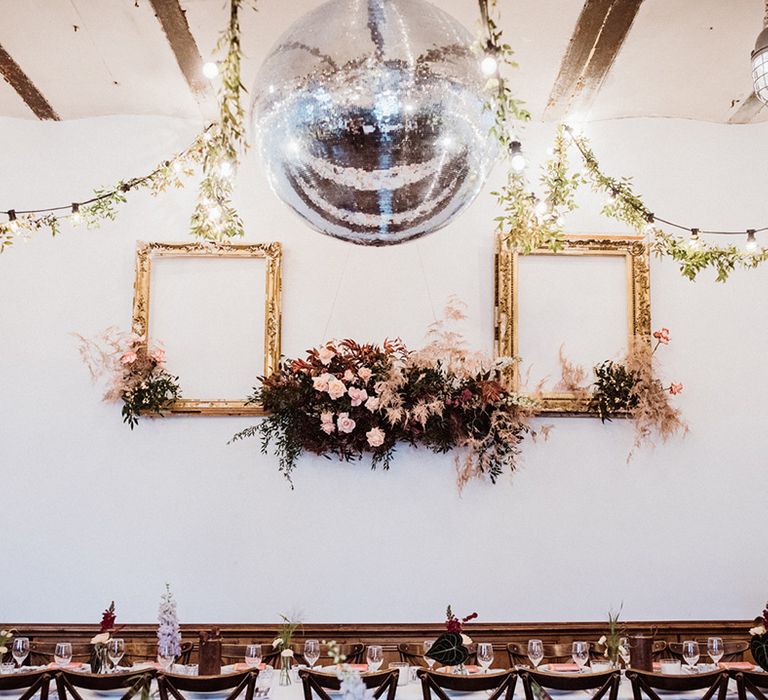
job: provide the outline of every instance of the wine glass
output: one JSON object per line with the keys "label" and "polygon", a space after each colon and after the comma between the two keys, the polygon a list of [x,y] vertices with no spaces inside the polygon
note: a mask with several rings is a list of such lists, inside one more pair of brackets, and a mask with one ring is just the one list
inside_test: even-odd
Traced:
{"label": "wine glass", "polygon": [[24,637],[17,637],[12,640],[12,655],[18,666],[20,668],[29,653],[30,647],[28,638]]}
{"label": "wine glass", "polygon": [[73,653],[71,643],[67,642],[60,642],[56,644],[54,652],[54,660],[57,665],[61,667],[67,666],[71,662]]}
{"label": "wine glass", "polygon": [[158,651],[157,660],[164,672],[169,672],[174,662],[175,658],[173,645],[167,642],[160,642],[158,645]]}
{"label": "wine glass", "polygon": [[624,663],[625,668],[629,668],[630,664],[630,646],[628,637],[621,637],[619,641],[619,647],[618,651],[621,658]]}
{"label": "wine glass", "polygon": [[709,637],[707,643],[707,651],[714,664],[717,665],[724,655],[724,649],[723,640],[718,637]]}
{"label": "wine glass", "polygon": [[310,669],[312,669],[317,662],[320,656],[320,646],[318,640],[305,640],[303,654]]}
{"label": "wine glass", "polygon": [[435,659],[430,658],[426,656],[433,644],[435,640],[425,640],[422,644],[424,659],[430,669],[432,669],[435,663]]}
{"label": "wine glass", "polygon": [[107,643],[107,655],[113,666],[113,672],[117,672],[117,666],[119,662],[125,654],[125,641],[121,638],[110,638]]}
{"label": "wine glass", "polygon": [[579,672],[583,672],[584,668],[588,662],[589,658],[589,644],[585,641],[574,641],[572,644],[572,657],[574,661],[578,666]]}
{"label": "wine glass", "polygon": [[247,644],[245,650],[245,655],[244,659],[245,663],[248,667],[256,667],[261,663],[262,657],[262,651],[261,644]]}
{"label": "wine glass", "polygon": [[484,673],[487,673],[490,666],[494,659],[493,647],[491,643],[482,642],[477,644],[477,657],[478,663],[482,668]]}
{"label": "wine glass", "polygon": [[367,649],[367,654],[366,658],[368,666],[368,670],[374,672],[379,670],[383,662],[383,650],[381,645],[370,645]]}
{"label": "wine glass", "polygon": [[697,642],[692,640],[687,640],[682,643],[682,655],[689,667],[690,672],[694,670],[694,666],[698,663],[700,657],[699,646]]}
{"label": "wine glass", "polygon": [[532,639],[528,641],[527,654],[535,670],[544,657],[543,643],[542,640],[536,639]]}

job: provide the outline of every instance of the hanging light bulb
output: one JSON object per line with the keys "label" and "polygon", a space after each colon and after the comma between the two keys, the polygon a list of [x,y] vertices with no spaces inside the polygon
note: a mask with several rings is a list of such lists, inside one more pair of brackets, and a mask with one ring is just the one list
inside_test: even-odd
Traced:
{"label": "hanging light bulb", "polygon": [[699,235],[699,230],[700,229],[696,228],[691,229],[691,234],[687,244],[690,250],[696,250],[700,249],[701,245],[701,241]]}
{"label": "hanging light bulb", "polygon": [[497,73],[498,67],[498,62],[496,58],[491,54],[487,54],[482,60],[480,65],[482,73],[486,76],[491,76]]}
{"label": "hanging light bulb", "polygon": [[18,232],[19,227],[15,210],[12,209],[7,211],[7,213],[9,220],[8,228],[14,233]]}
{"label": "hanging light bulb", "polygon": [[217,222],[221,218],[222,212],[221,208],[215,204],[208,209],[208,216],[209,220],[213,222]]}
{"label": "hanging light bulb", "polygon": [[520,172],[526,167],[526,159],[522,154],[522,150],[520,141],[512,141],[510,144],[509,149],[511,156],[511,166],[515,171]]}
{"label": "hanging light bulb", "polygon": [[216,62],[210,61],[203,64],[202,71],[205,77],[211,80],[215,79],[219,74],[219,68]]}
{"label": "hanging light bulb", "polygon": [[645,233],[650,234],[654,230],[655,222],[655,217],[653,213],[649,213],[647,216],[647,222],[645,226]]}
{"label": "hanging light bulb", "polygon": [[70,222],[74,225],[78,225],[81,221],[82,217],[80,211],[80,207],[79,203],[72,203]]}
{"label": "hanging light bulb", "polygon": [[234,170],[234,166],[230,160],[225,160],[220,163],[218,167],[219,173],[223,178],[229,178],[233,174]]}
{"label": "hanging light bulb", "polygon": [[750,228],[747,232],[747,240],[745,245],[745,249],[749,252],[754,252],[757,250],[758,246],[755,236],[755,230]]}
{"label": "hanging light bulb", "polygon": [[179,160],[175,160],[172,167],[174,172],[174,173],[179,174],[182,172],[183,167],[180,161]]}
{"label": "hanging light bulb", "polygon": [[537,216],[541,217],[545,215],[547,211],[547,203],[543,200],[539,200],[535,206],[535,212]]}

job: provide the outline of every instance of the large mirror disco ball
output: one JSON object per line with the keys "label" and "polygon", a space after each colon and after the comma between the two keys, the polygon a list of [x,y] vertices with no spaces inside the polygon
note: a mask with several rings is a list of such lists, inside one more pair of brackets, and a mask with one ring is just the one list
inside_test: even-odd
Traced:
{"label": "large mirror disco ball", "polygon": [[496,153],[496,142],[489,134],[494,115],[484,106],[488,99],[477,56],[469,50],[474,37],[456,19],[424,0],[328,0],[293,24],[277,42],[259,72],[253,92],[252,120],[263,159],[274,191],[312,227],[321,232],[356,244],[383,245],[400,243],[435,231],[447,224],[472,202],[484,183]]}

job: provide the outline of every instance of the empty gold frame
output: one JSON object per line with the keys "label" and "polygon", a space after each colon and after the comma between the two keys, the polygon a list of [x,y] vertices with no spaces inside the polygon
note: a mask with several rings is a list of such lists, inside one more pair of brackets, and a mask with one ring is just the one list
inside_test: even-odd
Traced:
{"label": "empty gold frame", "polygon": [[[620,264],[617,270],[615,262],[603,281],[610,280],[622,286],[615,297],[626,295],[626,342],[630,343],[635,335],[650,339],[650,285],[648,249],[642,239],[592,236],[568,236],[562,250],[555,253],[548,249],[538,249],[527,255],[513,251],[500,235],[497,241],[495,264],[495,342],[497,355],[501,357],[519,357],[520,340],[526,329],[520,327],[521,316],[531,316],[539,299],[525,298],[525,292],[520,289],[520,259],[532,256],[561,256],[579,259],[591,256],[597,261],[601,258],[610,258]],[[595,414],[589,407],[591,397],[583,392],[544,390],[535,392],[540,404],[539,413],[564,415]],[[602,307],[601,302],[623,305],[623,300],[607,299],[601,290],[585,294],[583,289],[567,287],[567,280],[560,280],[555,292],[549,294],[550,300],[561,298],[564,306],[578,306],[584,304],[585,316],[590,313],[592,322]],[[513,387],[521,387],[520,371],[517,367],[510,371],[509,379]],[[608,351],[605,357],[595,358],[595,363],[616,357],[621,348],[617,347]],[[618,335],[623,343],[624,331],[611,326],[603,335],[607,336]],[[548,357],[557,356],[560,348],[547,346]],[[592,365],[583,365],[590,376]],[[526,314],[521,314],[521,303],[525,304]],[[548,329],[549,334],[558,333],[560,329]],[[589,276],[584,267],[578,273]],[[554,322],[549,317],[542,325]],[[585,383],[593,381],[589,375]],[[621,307],[617,315],[623,315]]]}
{"label": "empty gold frame", "polygon": [[[180,364],[198,368],[196,352],[203,354],[201,361],[215,362],[216,372],[203,371],[202,385],[216,384],[210,394],[218,393],[222,384],[232,383],[237,389],[228,388],[233,394],[239,393],[243,378],[238,376],[236,381],[226,375],[232,368],[235,354],[242,362],[241,374],[247,371],[250,388],[256,385],[258,374],[269,375],[278,368],[281,349],[281,272],[282,252],[281,243],[226,244],[138,242],[133,310],[133,330],[152,339],[154,329],[150,322],[150,307],[156,315],[174,319],[165,323],[173,326],[176,322],[171,311],[157,312],[158,305],[163,304],[161,289],[174,289],[173,299],[165,300],[179,307],[180,315],[187,317],[181,324],[176,359],[179,363],[179,354],[190,354]],[[241,398],[186,398],[184,372],[174,365],[174,352],[168,352],[168,371],[180,376],[182,397],[168,408],[173,413],[217,415],[264,415],[263,406],[247,403],[245,386]],[[158,269],[160,260],[167,260],[176,278],[184,278],[190,292],[188,302],[179,282],[153,283],[153,261]],[[240,264],[224,269],[222,265],[186,266],[186,261],[239,260]],[[215,269],[216,286],[193,283],[203,271]],[[207,330],[224,324],[231,328],[232,339],[226,339]],[[263,363],[259,366],[262,325],[261,315],[262,294],[260,281],[262,274],[265,280],[263,288]],[[156,339],[168,347],[168,340],[158,331]],[[265,264],[251,268],[253,259],[263,260]],[[174,261],[175,257],[185,263],[180,269]],[[234,335],[238,333],[245,338],[245,343]],[[211,359],[204,356],[206,352],[215,355]],[[251,358],[254,372],[250,377]],[[241,308],[247,308],[248,313],[241,313]],[[206,325],[205,312],[209,321]]]}

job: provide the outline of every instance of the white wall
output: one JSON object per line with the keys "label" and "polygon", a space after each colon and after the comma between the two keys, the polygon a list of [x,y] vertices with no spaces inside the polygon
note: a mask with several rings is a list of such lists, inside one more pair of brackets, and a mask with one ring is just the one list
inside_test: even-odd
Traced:
{"label": "white wall", "polygon": [[[92,622],[114,597],[121,621],[153,621],[164,582],[173,584],[183,622],[276,622],[278,612],[299,608],[310,621],[439,621],[448,601],[460,612],[478,609],[481,620],[598,620],[622,600],[626,619],[752,618],[768,596],[765,519],[767,489],[765,421],[768,269],[734,274],[728,285],[716,285],[707,273],[695,285],[681,278],[672,262],[652,262],[653,323],[671,328],[674,342],[664,353],[667,375],[686,384],[680,403],[691,426],[690,435],[624,462],[633,437],[630,424],[601,425],[596,419],[558,419],[548,443],[525,444],[522,468],[495,486],[475,483],[458,496],[451,457],[401,448],[390,473],[314,458],[302,459],[293,492],[255,441],[225,445],[248,417],[145,420],[133,433],[120,422],[119,406],[102,403],[79,358],[71,331],[94,335],[111,324],[130,324],[135,240],[185,240],[195,187],[159,196],[133,194],[117,220],[94,232],[65,228],[55,241],[44,235],[0,257],[0,573],[0,620]],[[415,345],[450,293],[465,299],[470,316],[467,335],[475,347],[492,350],[492,264],[494,203],[488,191],[452,226],[418,242],[385,249],[358,248],[312,233],[271,194],[253,152],[241,170],[238,198],[251,241],[280,239],[284,245],[283,352],[293,356],[330,336],[377,340],[398,335]],[[765,190],[768,126],[721,126],[683,121],[624,121],[591,125],[588,130],[608,172],[630,173],[656,212],[702,227],[744,227],[768,224]],[[160,118],[109,118],[53,124],[0,120],[0,208],[17,208],[82,199],[90,188],[141,172],[191,139],[197,125]],[[574,232],[620,232],[616,223],[599,218],[596,199],[588,194],[567,227]],[[526,152],[534,158],[546,150],[553,127],[533,124],[526,131]],[[285,546],[274,545],[283,529]]]}

